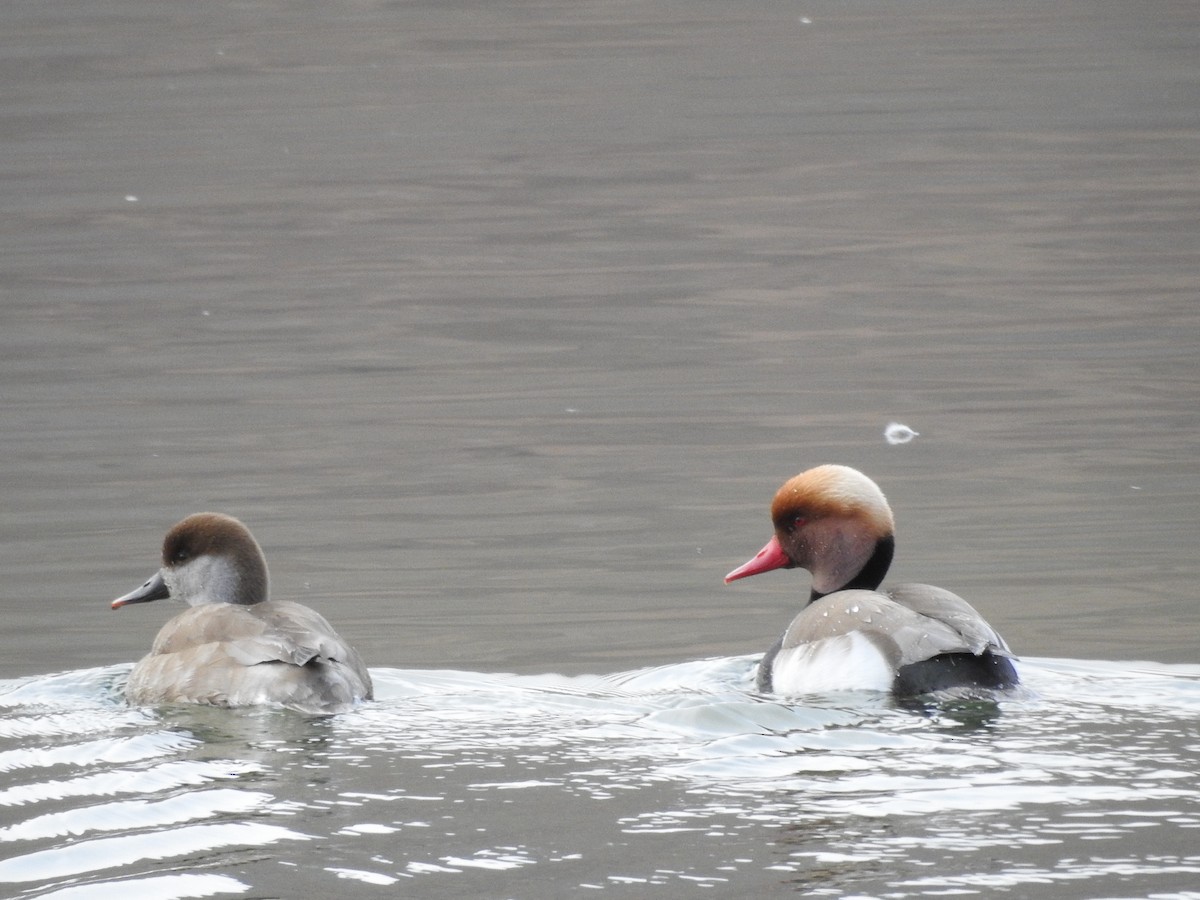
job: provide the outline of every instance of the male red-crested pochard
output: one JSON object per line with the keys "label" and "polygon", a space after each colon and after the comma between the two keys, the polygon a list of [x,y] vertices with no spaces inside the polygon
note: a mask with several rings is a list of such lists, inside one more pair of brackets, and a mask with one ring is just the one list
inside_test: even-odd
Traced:
{"label": "male red-crested pochard", "polygon": [[190,515],[170,529],[163,542],[161,569],[140,587],[112,601],[112,608],[173,597],[191,607],[167,622],[159,632],[148,655],[134,666],[125,689],[128,702],[137,705],[192,703],[229,707],[275,705],[318,714],[340,712],[372,696],[372,681],[360,657],[316,611],[295,602],[269,599],[269,576],[263,551],[246,526],[235,518],[216,512]]}
{"label": "male red-crested pochard", "polygon": [[786,482],[775,495],[770,512],[776,533],[756,556],[726,576],[726,582],[780,568],[800,567],[811,572],[811,598],[776,644],[762,657],[756,682],[760,691],[793,694],[848,690],[890,691],[900,697],[953,688],[1007,688],[1019,682],[1010,651],[1004,640],[965,600],[942,588],[921,584],[905,584],[879,591],[894,554],[893,514],[881,489],[860,471],[841,465],[824,465],[805,471]]}

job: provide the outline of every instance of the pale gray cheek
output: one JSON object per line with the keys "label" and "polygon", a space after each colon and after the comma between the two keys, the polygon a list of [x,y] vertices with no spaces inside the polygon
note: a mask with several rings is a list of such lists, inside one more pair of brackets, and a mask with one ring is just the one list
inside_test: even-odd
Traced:
{"label": "pale gray cheek", "polygon": [[181,574],[178,570],[166,567],[161,570],[163,579],[169,591],[170,599],[186,602],[183,581]]}
{"label": "pale gray cheek", "polygon": [[167,575],[167,582],[173,597],[193,606],[209,603],[227,602],[227,598],[232,597],[236,589],[235,578],[228,565],[223,564],[219,557],[203,556],[193,560],[186,565],[170,571]]}

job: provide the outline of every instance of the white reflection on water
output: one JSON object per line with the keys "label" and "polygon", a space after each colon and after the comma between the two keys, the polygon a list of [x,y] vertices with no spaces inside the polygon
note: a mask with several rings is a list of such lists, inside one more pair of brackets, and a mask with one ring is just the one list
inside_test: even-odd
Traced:
{"label": "white reflection on water", "polygon": [[111,900],[116,888],[124,900],[174,900],[178,898],[221,896],[244,893],[251,887],[229,876],[210,874],[171,874],[76,886],[37,895],[48,900]]}
{"label": "white reflection on water", "polygon": [[998,890],[1034,891],[1046,897],[1175,891],[1178,898],[1200,878],[1200,795],[1194,762],[1200,745],[1200,667],[1037,659],[1022,665],[1027,689],[994,702],[957,700],[903,709],[882,696],[846,694],[781,701],[751,692],[754,657],[702,661],[603,676],[510,676],[446,671],[374,670],[378,700],[342,717],[313,719],[282,711],[130,710],[119,699],[127,665],[0,683],[0,878],[29,897],[87,898],[115,890],[134,898],[176,898],[241,894],[371,896],[403,882],[423,896],[524,895],[634,886],[709,886],[750,894],[780,888],[815,894],[870,893],[909,897]]}

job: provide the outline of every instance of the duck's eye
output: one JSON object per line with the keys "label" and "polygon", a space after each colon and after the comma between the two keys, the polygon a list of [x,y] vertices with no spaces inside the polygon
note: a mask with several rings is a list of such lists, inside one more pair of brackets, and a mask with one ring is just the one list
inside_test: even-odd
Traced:
{"label": "duck's eye", "polygon": [[798,515],[785,521],[784,527],[788,533],[792,533],[801,528],[807,523],[808,519],[802,515]]}
{"label": "duck's eye", "polygon": [[186,546],[182,546],[175,549],[170,553],[169,562],[173,564],[179,564],[188,560],[191,555],[190,551]]}

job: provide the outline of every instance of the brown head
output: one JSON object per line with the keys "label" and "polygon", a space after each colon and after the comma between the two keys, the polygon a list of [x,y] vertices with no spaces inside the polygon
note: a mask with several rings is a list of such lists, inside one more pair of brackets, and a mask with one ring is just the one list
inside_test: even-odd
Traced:
{"label": "brown head", "polygon": [[227,603],[252,606],[269,598],[269,575],[262,550],[246,526],[234,517],[218,513],[198,513],[187,517],[169,530],[163,542],[161,570],[139,588],[113,601],[113,609],[129,604],[147,602],[170,596],[194,606],[206,603]]}
{"label": "brown head", "polygon": [[818,597],[848,587],[877,588],[889,566],[894,542],[894,520],[885,496],[873,481],[857,470],[842,465],[822,465],[804,472],[787,481],[776,493],[770,510],[776,533],[755,557],[726,576],[727,582],[779,568],[802,567],[811,573],[813,594]]}

